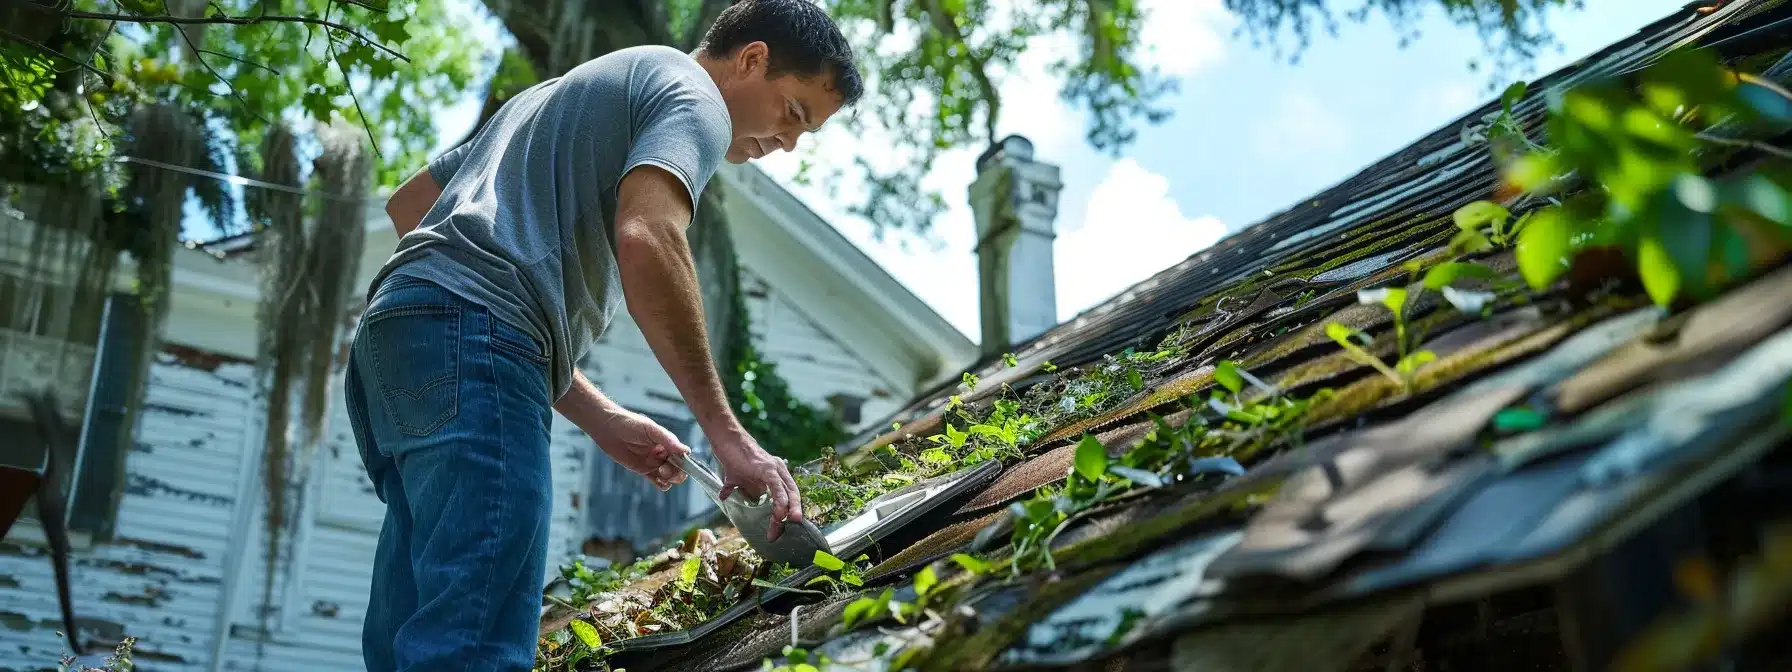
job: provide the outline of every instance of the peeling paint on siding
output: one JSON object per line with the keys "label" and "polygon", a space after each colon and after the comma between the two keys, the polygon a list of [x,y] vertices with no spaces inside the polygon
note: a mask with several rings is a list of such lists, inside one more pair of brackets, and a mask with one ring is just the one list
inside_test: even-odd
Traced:
{"label": "peeling paint on siding", "polygon": [[[115,539],[76,549],[70,556],[77,638],[104,650],[126,635],[138,637],[135,655],[139,670],[205,670],[211,654],[210,627],[216,615],[234,488],[236,455],[240,452],[251,401],[247,393],[250,367],[215,357],[208,370],[185,365],[187,359],[162,352],[154,364],[134,447],[125,457],[128,484],[119,501]],[[65,647],[55,593],[44,588],[54,584],[46,549],[26,542],[0,543],[0,549],[0,647],[0,669],[55,669]]]}

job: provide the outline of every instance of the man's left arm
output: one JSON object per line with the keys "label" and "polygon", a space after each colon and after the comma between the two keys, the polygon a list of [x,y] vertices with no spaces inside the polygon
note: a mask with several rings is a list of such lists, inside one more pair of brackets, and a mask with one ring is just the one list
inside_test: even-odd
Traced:
{"label": "man's left arm", "polygon": [[388,200],[385,210],[392,221],[398,238],[402,238],[420,225],[421,220],[433,207],[443,192],[443,188],[459,170],[474,142],[468,141],[431,160],[424,170],[419,171],[400,186]]}

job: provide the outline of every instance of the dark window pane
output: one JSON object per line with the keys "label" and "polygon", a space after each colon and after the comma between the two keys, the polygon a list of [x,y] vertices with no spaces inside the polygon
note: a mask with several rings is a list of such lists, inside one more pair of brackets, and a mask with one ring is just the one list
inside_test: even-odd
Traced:
{"label": "dark window pane", "polygon": [[75,468],[76,480],[70,510],[70,528],[92,532],[97,539],[110,537],[113,517],[123,482],[124,459],[134,435],[132,418],[128,416],[129,401],[147,373],[135,356],[143,336],[146,320],[138,297],[116,293],[107,302],[102,324],[85,419],[80,429],[80,447]]}

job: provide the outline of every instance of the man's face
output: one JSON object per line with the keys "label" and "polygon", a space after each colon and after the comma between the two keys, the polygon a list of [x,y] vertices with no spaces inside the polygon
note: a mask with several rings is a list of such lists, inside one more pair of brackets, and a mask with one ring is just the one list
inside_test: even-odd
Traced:
{"label": "man's face", "polygon": [[841,107],[841,97],[834,91],[832,76],[824,74],[805,79],[790,74],[767,79],[768,53],[765,43],[755,42],[738,49],[731,62],[729,79],[721,88],[733,125],[733,141],[726,155],[727,161],[737,164],[759,158],[778,150],[793,151],[802,135],[816,130]]}

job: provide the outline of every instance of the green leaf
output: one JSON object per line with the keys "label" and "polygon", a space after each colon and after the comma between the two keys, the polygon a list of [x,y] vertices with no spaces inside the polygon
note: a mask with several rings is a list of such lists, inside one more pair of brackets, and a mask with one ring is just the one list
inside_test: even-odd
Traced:
{"label": "green leaf", "polygon": [[1048,373],[1054,372],[1059,368],[1049,360],[1044,362],[1041,366],[1042,370]]}
{"label": "green leaf", "polygon": [[952,461],[952,457],[942,448],[935,447],[921,452],[919,456],[923,462],[939,465],[947,464]]}
{"label": "green leaf", "polygon": [[583,645],[588,649],[596,649],[602,646],[602,639],[595,627],[584,621],[575,619],[569,623],[569,627]]}
{"label": "green leaf", "polygon": [[1497,275],[1488,267],[1480,264],[1464,262],[1448,262],[1434,267],[1426,273],[1423,283],[1425,288],[1436,291],[1457,281],[1462,278],[1493,279]]}
{"label": "green leaf", "polygon": [[1527,84],[1523,81],[1517,81],[1506,88],[1501,97],[1502,108],[1505,112],[1510,113],[1513,107],[1523,99],[1527,90]]}
{"label": "green leaf", "polygon": [[957,564],[966,571],[975,574],[979,574],[986,573],[991,567],[990,563],[974,556],[962,553],[956,553],[951,556],[951,560]]}
{"label": "green leaf", "polygon": [[886,588],[882,594],[875,598],[866,597],[858,599],[848,604],[843,613],[844,626],[849,629],[859,622],[873,620],[886,613],[893,595],[893,589]]}
{"label": "green leaf", "polygon": [[945,428],[945,432],[949,445],[955,448],[962,448],[968,438],[969,434],[953,425],[947,424]]}
{"label": "green leaf", "polygon": [[1647,235],[1638,240],[1638,271],[1645,289],[1656,305],[1665,307],[1670,304],[1680,291],[1681,275],[1673,260],[1673,254],[1666,249],[1659,235]]}
{"label": "green leaf", "polygon": [[702,563],[702,559],[700,555],[692,555],[685,560],[681,567],[679,582],[680,587],[687,591],[692,589],[701,571]]}
{"label": "green leaf", "polygon": [[374,38],[391,46],[403,46],[409,39],[409,34],[405,27],[405,22],[401,19],[395,20],[381,16],[368,22],[369,31]]}
{"label": "green leaf", "polygon": [[1347,348],[1355,346],[1351,339],[1356,332],[1356,330],[1344,324],[1336,322],[1332,322],[1327,324],[1325,329],[1326,333],[1332,340]]}
{"label": "green leaf", "polygon": [[1410,376],[1420,368],[1436,360],[1436,354],[1429,350],[1420,350],[1401,358],[1397,364],[1397,371],[1404,376]]}
{"label": "green leaf", "polygon": [[822,550],[816,550],[812,561],[814,565],[828,571],[837,571],[843,568],[845,564],[842,560]]}
{"label": "green leaf", "polygon": [[937,577],[932,567],[930,566],[922,569],[916,576],[914,582],[915,591],[917,595],[926,596],[937,584]]}
{"label": "green leaf", "polygon": [[1515,255],[1522,275],[1533,290],[1542,291],[1549,287],[1565,270],[1564,260],[1571,250],[1572,229],[1566,214],[1556,206],[1536,211],[1528,224],[1519,235]]}
{"label": "green leaf", "polygon": [[1235,363],[1230,360],[1222,360],[1217,364],[1214,376],[1216,381],[1235,394],[1240,393],[1244,386],[1244,380],[1238,371]]}
{"label": "green leaf", "polygon": [[852,572],[847,572],[842,575],[840,579],[842,583],[856,587],[863,587],[863,578],[857,574]]}
{"label": "green leaf", "polygon": [[1455,254],[1466,254],[1493,249],[1494,245],[1485,235],[1478,231],[1460,231],[1451,239],[1450,248]]}
{"label": "green leaf", "polygon": [[1490,226],[1497,234],[1503,233],[1505,222],[1510,218],[1510,212],[1505,207],[1490,201],[1475,201],[1460,208],[1454,212],[1454,222],[1459,229],[1466,231],[1479,231],[1484,227]]}
{"label": "green leaf", "polygon": [[1505,169],[1505,179],[1522,190],[1533,193],[1542,193],[1554,178],[1563,172],[1559,159],[1553,154],[1537,152],[1518,157]]}
{"label": "green leaf", "polygon": [[333,97],[324,91],[320,84],[312,90],[306,92],[301,99],[301,105],[310,117],[321,122],[330,122],[332,114],[336,108]]}
{"label": "green leaf", "polygon": [[1019,366],[1016,356],[1012,353],[1007,353],[1003,355],[1003,359],[1005,366],[1011,368]]}
{"label": "green leaf", "polygon": [[1127,374],[1127,380],[1132,389],[1139,390],[1144,387],[1141,373],[1135,369],[1128,369]]}
{"label": "green leaf", "polygon": [[1405,288],[1391,287],[1386,289],[1381,301],[1392,313],[1397,324],[1404,319],[1403,313],[1407,301],[1408,293]]}
{"label": "green leaf", "polygon": [[1108,457],[1105,448],[1095,436],[1085,434],[1077,446],[1074,459],[1074,470],[1086,480],[1092,482],[1097,481],[1106,471],[1108,464]]}
{"label": "green leaf", "polygon": [[1713,253],[1729,279],[1745,278],[1752,266],[1747,241],[1731,227],[1716,227]]}
{"label": "green leaf", "polygon": [[1711,216],[1687,207],[1681,207],[1681,201],[1663,198],[1666,202],[1658,216],[1655,227],[1661,239],[1661,244],[1670,257],[1680,276],[1680,287],[1695,296],[1705,295],[1708,268],[1713,242],[1713,226]]}

